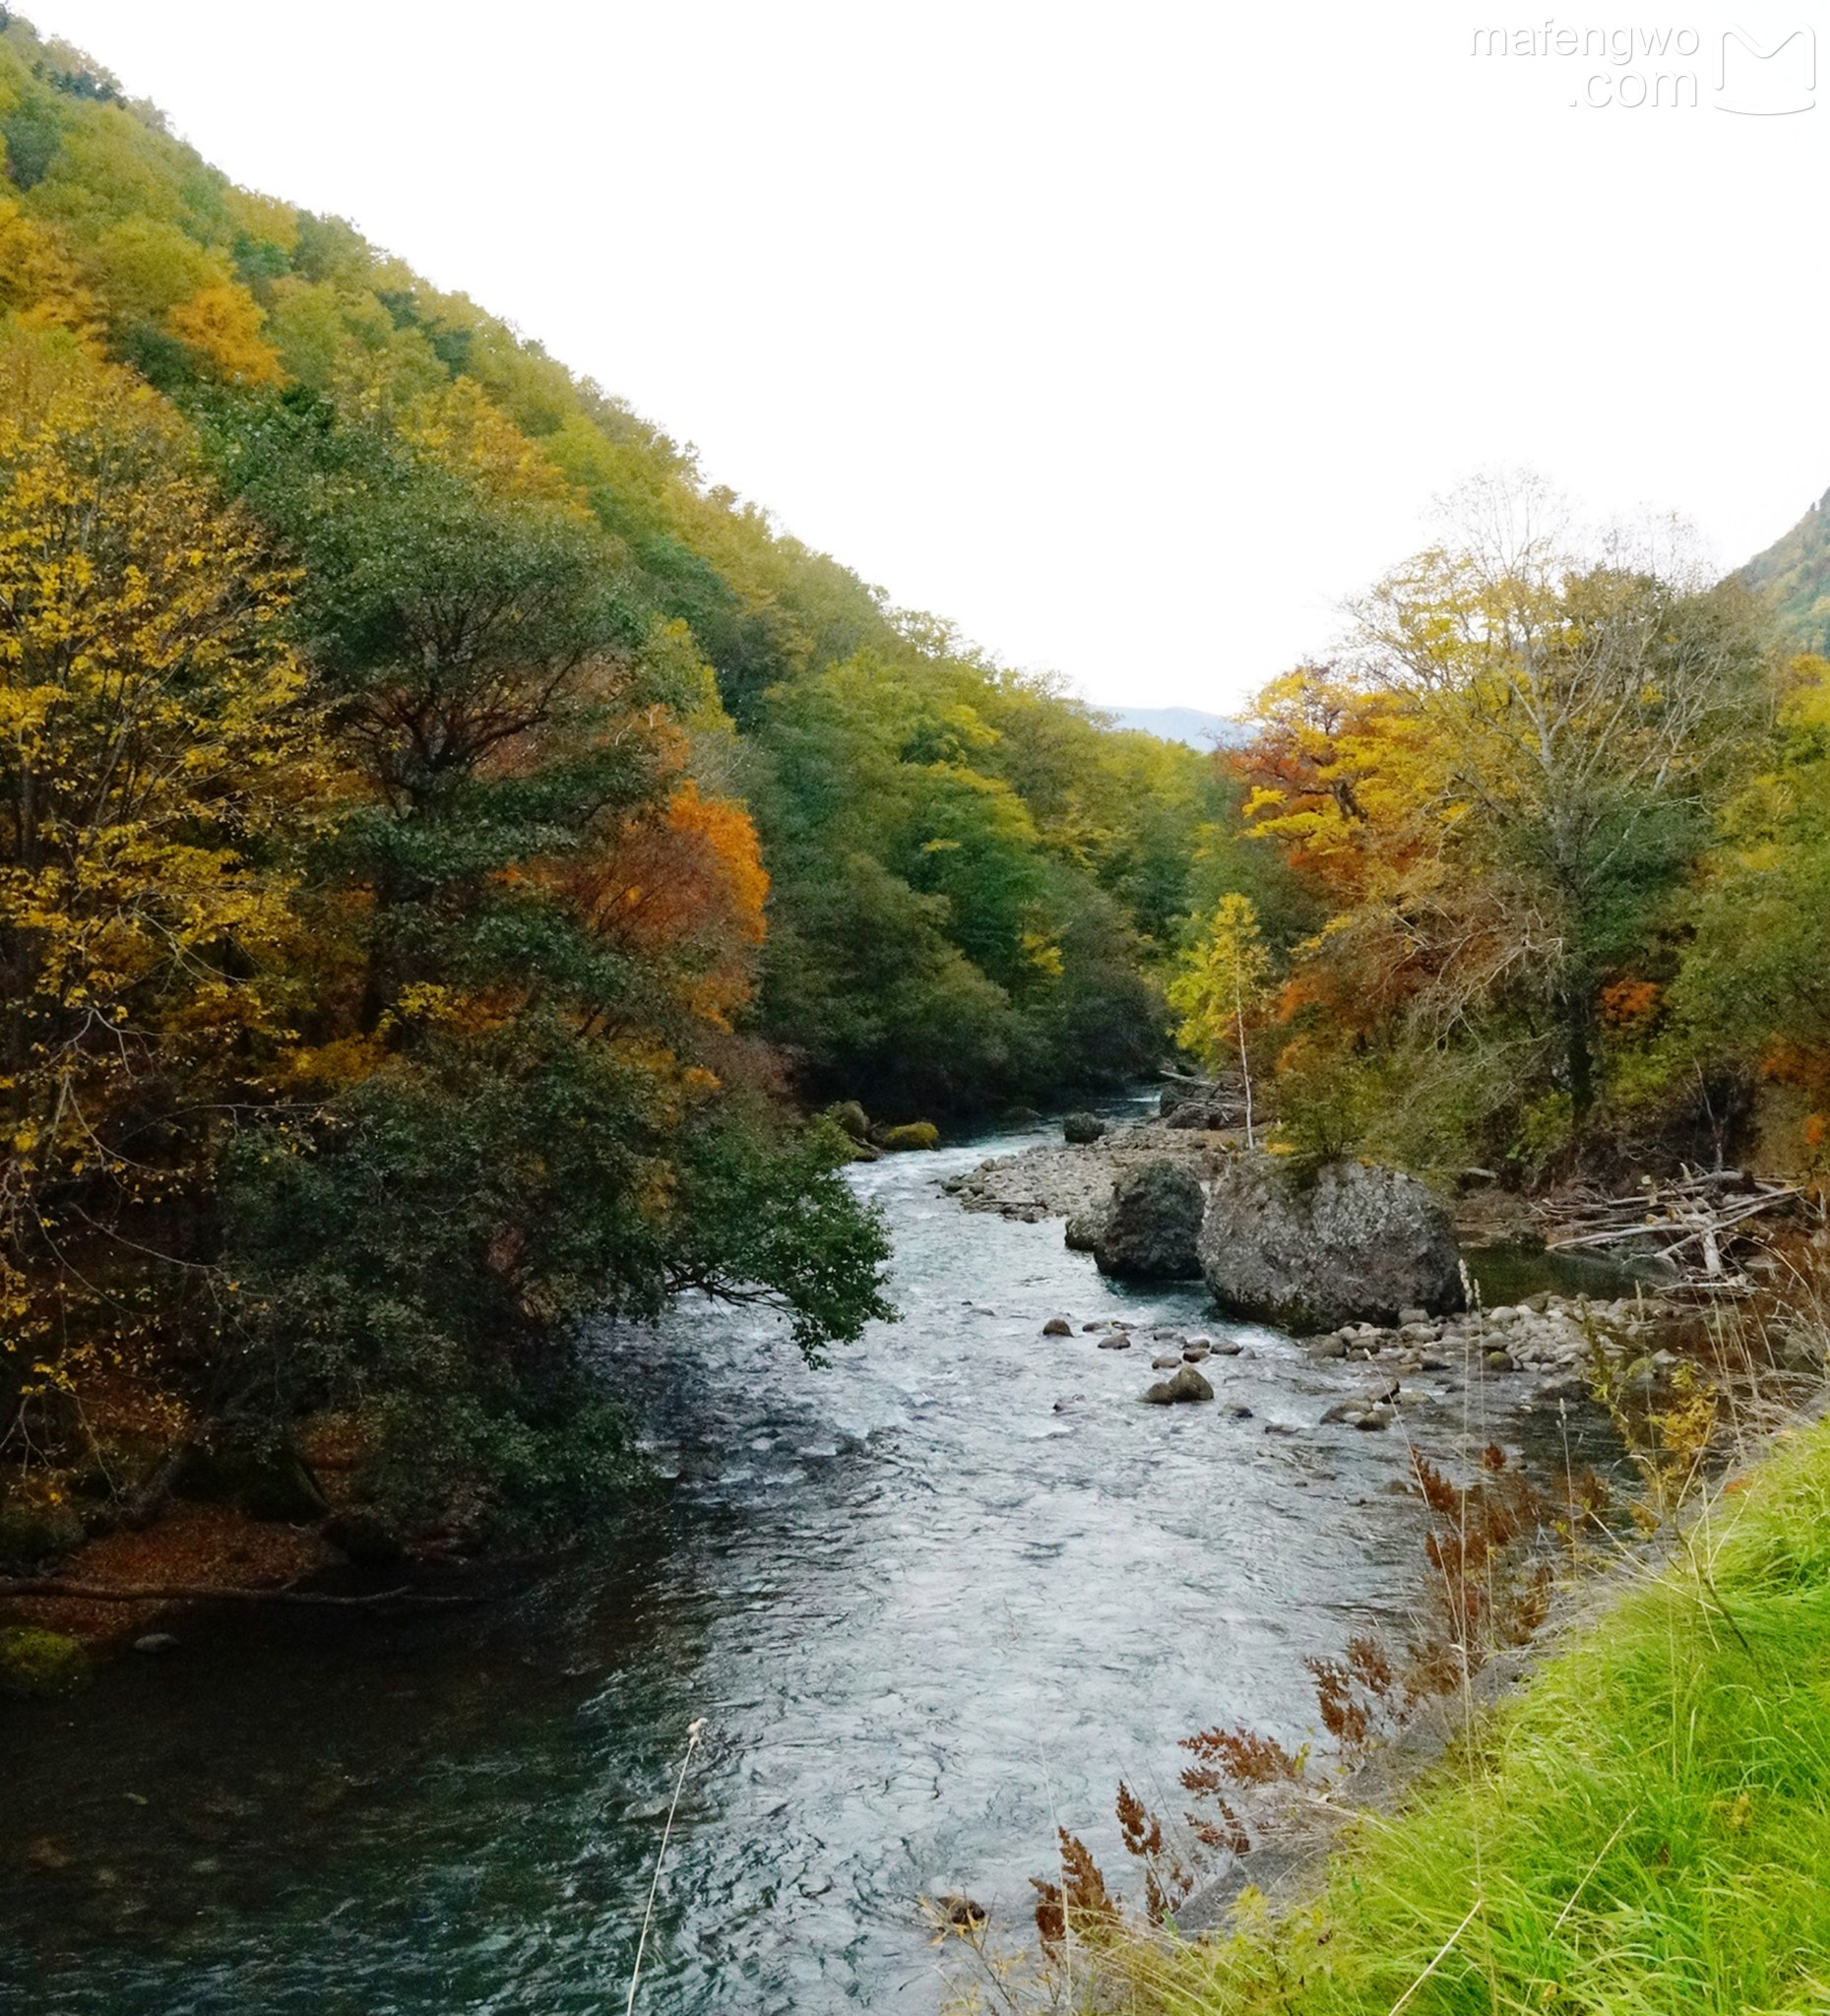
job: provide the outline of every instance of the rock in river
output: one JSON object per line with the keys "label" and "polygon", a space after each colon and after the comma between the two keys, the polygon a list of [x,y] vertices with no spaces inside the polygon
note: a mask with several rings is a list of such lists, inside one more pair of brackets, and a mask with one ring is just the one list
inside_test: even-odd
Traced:
{"label": "rock in river", "polygon": [[1192,1365],[1185,1364],[1171,1378],[1154,1383],[1142,1397],[1149,1404],[1169,1405],[1184,1402],[1203,1402],[1215,1399],[1214,1390],[1208,1380]]}
{"label": "rock in river", "polygon": [[1186,1158],[1160,1157],[1140,1163],[1122,1172],[1114,1183],[1110,1204],[1097,1232],[1096,1261],[1101,1273],[1122,1279],[1151,1280],[1196,1279],[1202,1271],[1197,1246],[1207,1200],[1200,1177]]}
{"label": "rock in river", "polygon": [[1238,1156],[1222,1171],[1210,1196],[1199,1243],[1202,1270],[1218,1302],[1229,1311],[1304,1335],[1361,1319],[1392,1324],[1401,1310],[1420,1307],[1438,1313],[1461,1308],[1464,1297],[1459,1253],[1447,1212],[1420,1181],[1393,1170],[1347,1161],[1328,1165],[1306,1183],[1269,1155]]}

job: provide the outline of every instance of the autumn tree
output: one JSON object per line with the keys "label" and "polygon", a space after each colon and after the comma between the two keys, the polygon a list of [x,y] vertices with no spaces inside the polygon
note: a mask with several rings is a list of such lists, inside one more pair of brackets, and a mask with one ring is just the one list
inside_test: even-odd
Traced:
{"label": "autumn tree", "polygon": [[280,631],[287,585],[248,516],[218,493],[176,415],[151,391],[63,339],[0,335],[0,1009],[4,1030],[0,1259],[13,1402],[28,1362],[61,1378],[61,1347],[76,1333],[66,1298],[117,1269],[126,1244],[202,1180],[225,1081],[254,1067],[248,1042],[273,1027],[273,1005],[262,984],[263,955],[287,928],[286,884],[273,868],[269,838],[300,787],[300,671]]}
{"label": "autumn tree", "polygon": [[1183,1017],[1176,1032],[1178,1040],[1212,1070],[1224,1060],[1236,1057],[1242,1077],[1247,1146],[1255,1145],[1249,1036],[1265,1009],[1271,966],[1250,900],[1237,893],[1224,896],[1196,945],[1185,955],[1168,990],[1169,1004]]}

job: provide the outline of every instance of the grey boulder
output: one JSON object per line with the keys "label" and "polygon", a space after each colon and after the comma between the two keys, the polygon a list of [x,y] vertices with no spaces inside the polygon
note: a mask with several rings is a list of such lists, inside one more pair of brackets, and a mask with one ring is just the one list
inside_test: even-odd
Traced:
{"label": "grey boulder", "polygon": [[1401,1311],[1451,1312],[1464,1306],[1460,1256],[1447,1211],[1421,1182],[1398,1171],[1348,1161],[1326,1165],[1307,1181],[1267,1154],[1233,1158],[1213,1187],[1197,1246],[1202,1271],[1215,1299],[1228,1312],[1306,1335],[1357,1321],[1393,1324]]}
{"label": "grey boulder", "polygon": [[1200,1278],[1201,1264],[1197,1249],[1207,1199],[1199,1176],[1184,1158],[1163,1157],[1140,1162],[1125,1170],[1114,1182],[1110,1203],[1098,1229],[1094,1258],[1101,1274],[1128,1280],[1180,1280]]}

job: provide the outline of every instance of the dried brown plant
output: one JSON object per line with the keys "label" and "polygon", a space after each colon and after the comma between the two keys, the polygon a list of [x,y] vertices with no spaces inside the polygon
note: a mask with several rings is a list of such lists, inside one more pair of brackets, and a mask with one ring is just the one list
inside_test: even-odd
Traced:
{"label": "dried brown plant", "polygon": [[1057,1827],[1062,1878],[1059,1883],[1032,1877],[1031,1882],[1038,1895],[1034,1919],[1044,1951],[1052,1955],[1061,1949],[1070,1933],[1077,1939],[1108,1933],[1120,1924],[1123,1916],[1088,1847],[1067,1829]]}

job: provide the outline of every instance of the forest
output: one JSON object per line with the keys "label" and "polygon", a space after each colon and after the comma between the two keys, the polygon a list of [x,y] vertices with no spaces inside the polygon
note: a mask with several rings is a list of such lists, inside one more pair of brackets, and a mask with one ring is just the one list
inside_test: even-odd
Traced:
{"label": "forest", "polygon": [[841,1099],[905,1121],[1120,1083],[1155,1064],[1165,1037],[1160,969],[1185,919],[1231,878],[1239,787],[1188,748],[1110,730],[1043,679],[1006,671],[700,478],[690,454],[462,297],[439,293],[344,224],[233,187],[95,64],[11,18],[0,35],[0,500],[6,1153],[0,1215],[0,1434],[17,1558],[153,1501],[201,1437],[266,1447],[309,1415],[347,1424],[375,1506],[409,1527],[469,1503],[491,1529],[560,1530],[623,1476],[623,1419],[580,1372],[584,1315],[651,1316],[686,1289],[781,1308],[810,1357],[884,1314],[882,1231],[837,1174],[852,1149],[816,1111]]}
{"label": "forest", "polygon": [[282,1446],[303,1419],[334,1420],[359,1451],[367,1500],[394,1527],[563,1532],[628,1474],[627,1421],[587,1365],[587,1316],[652,1317],[688,1290],[778,1309],[811,1359],[889,1314],[884,1229],[841,1174],[854,1147],[824,1111],[855,1100],[878,1121],[944,1120],[1126,1086],[1169,1058],[1245,1078],[1293,1167],[1359,1152],[1453,1184],[1472,1168],[1526,1187],[1574,1170],[1737,1158],[1818,1172],[1830,1148],[1830,709],[1814,519],[1735,579],[1711,581],[1624,540],[1566,536],[1546,497],[1476,484],[1438,543],[1369,590],[1336,661],[1292,669],[1257,698],[1242,746],[1213,756],[1109,725],[1044,676],[1010,670],[702,478],[691,453],[463,296],[439,292],[345,223],[234,186],[91,61],[7,16],[0,39],[0,867],[4,1024],[0,1428],[9,1556],[37,1559],[107,1519],[141,1515],[206,1442]]}

